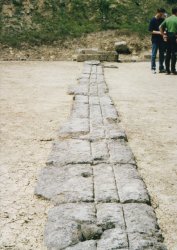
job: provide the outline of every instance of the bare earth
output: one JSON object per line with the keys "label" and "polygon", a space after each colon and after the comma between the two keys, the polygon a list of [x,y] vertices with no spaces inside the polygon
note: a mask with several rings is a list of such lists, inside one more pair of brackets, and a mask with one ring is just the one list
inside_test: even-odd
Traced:
{"label": "bare earth", "polygon": [[[82,64],[71,62],[0,62],[0,73],[1,139],[0,145],[1,149],[0,190],[1,197],[0,220],[0,249],[12,250],[45,250],[42,241],[47,212],[49,208],[49,202],[35,197],[33,193],[37,177],[41,168],[45,166],[45,162],[51,150],[52,142],[57,136],[57,131],[69,114],[72,98],[67,95],[67,89],[70,84],[74,84],[82,69]],[[113,99],[121,116],[122,124],[126,131],[130,145],[136,157],[140,173],[144,179],[152,199],[153,205],[156,209],[157,216],[165,238],[165,242],[169,250],[177,250],[177,244],[177,131],[177,76],[151,75],[148,63],[128,64],[112,64],[120,67],[117,69],[105,68],[105,76]]]}
{"label": "bare earth", "polygon": [[76,79],[80,74],[82,65],[70,62],[30,62],[26,63],[20,62],[0,62],[0,71],[1,121],[1,139],[0,146],[1,150],[0,189],[1,199],[0,218],[0,249],[27,250],[43,250],[45,249],[42,243],[44,226],[46,218],[46,214],[49,208],[49,202],[39,199],[34,196],[34,188],[36,184],[36,180],[41,168],[45,166],[46,159],[51,150],[52,142],[56,137],[59,126],[66,120],[69,113],[72,97],[67,95],[67,89],[69,84],[76,84]]}

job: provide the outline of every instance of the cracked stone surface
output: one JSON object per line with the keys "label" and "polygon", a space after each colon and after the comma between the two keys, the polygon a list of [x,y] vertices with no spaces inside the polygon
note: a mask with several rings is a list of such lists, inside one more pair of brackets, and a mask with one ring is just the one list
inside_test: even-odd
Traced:
{"label": "cracked stone surface", "polygon": [[166,248],[163,243],[163,238],[157,222],[155,213],[151,205],[149,196],[146,187],[137,170],[134,156],[128,144],[126,134],[119,124],[119,115],[112,100],[108,94],[108,88],[105,81],[103,67],[98,61],[88,61],[84,63],[83,71],[78,81],[78,85],[70,88],[69,93],[74,95],[72,109],[68,120],[59,131],[58,139],[53,145],[52,151],[46,164],[47,166],[41,171],[35,191],[35,194],[46,199],[50,200],[54,207],[49,210],[47,224],[46,222],[44,241],[48,250],[110,250],[114,249],[131,250],[165,250]]}

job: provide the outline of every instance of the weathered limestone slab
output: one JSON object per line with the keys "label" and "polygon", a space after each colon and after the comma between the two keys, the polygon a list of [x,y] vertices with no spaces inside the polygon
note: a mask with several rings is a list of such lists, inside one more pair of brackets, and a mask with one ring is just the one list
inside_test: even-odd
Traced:
{"label": "weathered limestone slab", "polygon": [[140,177],[138,173],[136,168],[132,165],[126,164],[122,165],[115,165],[113,166],[116,180],[116,182],[119,194],[120,200],[123,203],[139,202],[140,203],[150,203],[149,197],[144,183]]}
{"label": "weathered limestone slab", "polygon": [[73,246],[65,248],[67,249],[65,250],[97,250],[96,243],[96,241],[92,240],[88,240],[90,241],[81,242]]}
{"label": "weathered limestone slab", "polygon": [[100,65],[98,66],[97,67],[97,75],[103,75],[104,74],[103,69],[104,68]]}
{"label": "weathered limestone slab", "polygon": [[133,234],[129,234],[129,249],[132,250],[167,250],[167,249],[163,243],[159,242],[160,240],[156,237],[150,235],[144,234],[135,233]]}
{"label": "weathered limestone slab", "polygon": [[96,141],[91,143],[92,153],[93,162],[94,161],[107,161],[108,157],[109,157],[108,150],[107,146],[106,141],[102,140],[100,141]]}
{"label": "weathered limestone slab", "polygon": [[113,171],[111,166],[106,164],[98,164],[100,165],[96,165],[93,167],[94,179],[95,198],[96,203],[97,202],[115,202],[119,201],[116,185],[115,183]]}
{"label": "weathered limestone slab", "polygon": [[97,86],[95,83],[90,83],[89,95],[92,96],[97,96],[98,95],[98,91]]}
{"label": "weathered limestone slab", "polygon": [[[88,104],[78,103],[74,103],[72,108],[71,117],[74,118],[89,118],[89,106]],[[89,121],[88,122],[89,124]]]}
{"label": "weathered limestone slab", "polygon": [[51,199],[55,204],[71,202],[93,202],[93,184],[92,169],[90,165],[78,164],[80,165],[69,165],[61,167],[62,168],[50,167],[44,168],[41,172],[36,189],[35,190],[35,194],[42,196],[47,199]]}
{"label": "weathered limestone slab", "polygon": [[77,105],[81,104],[80,105],[84,104],[88,104],[89,103],[89,99],[88,96],[80,95],[76,95],[74,98],[74,103]]}
{"label": "weathered limestone slab", "polygon": [[92,105],[90,106],[95,105],[99,105],[100,103],[99,97],[97,96],[90,96],[89,99],[89,105]]}
{"label": "weathered limestone slab", "polygon": [[118,118],[118,114],[114,106],[112,105],[102,105],[101,110],[102,108],[103,119],[108,120],[116,121]]}
{"label": "weathered limestone slab", "polygon": [[124,130],[120,127],[118,126],[120,125],[116,124],[115,125],[110,123],[109,126],[107,123],[105,126],[105,131],[106,139],[122,139],[126,141],[127,141],[127,137]]}
{"label": "weathered limestone slab", "polygon": [[104,82],[103,83],[99,83],[98,86],[98,96],[106,96],[106,95],[108,92],[108,88]]}
{"label": "weathered limestone slab", "polygon": [[101,96],[100,99],[100,105],[102,106],[106,106],[113,105],[113,102],[111,98],[107,95],[103,96]]}
{"label": "weathered limestone slab", "polygon": [[152,235],[152,236],[158,234],[159,232],[159,228],[157,223],[155,214],[153,210],[153,208],[148,205],[144,204],[127,204],[123,205],[123,206],[126,224],[127,226],[127,232],[130,233],[136,233]]}
{"label": "weathered limestone slab", "polygon": [[124,233],[120,234],[119,229],[115,228],[114,229],[106,230],[103,234],[100,240],[98,241],[97,246],[97,250],[120,249],[126,249],[128,250],[128,242],[126,233]]}
{"label": "weathered limestone slab", "polygon": [[113,163],[119,163],[126,164],[128,163],[135,164],[135,161],[134,156],[131,150],[127,144],[124,140],[111,140],[108,142],[108,146],[110,155],[110,162]]}
{"label": "weathered limestone slab", "polygon": [[84,82],[86,84],[81,84],[73,86],[70,86],[68,90],[68,94],[71,95],[88,95],[88,84]]}
{"label": "weathered limestone slab", "polygon": [[45,237],[44,235],[46,245],[49,250],[61,250],[65,248],[76,244],[80,242],[82,239],[81,225],[84,223],[89,224],[94,224],[95,222],[95,209],[93,204],[84,203],[78,204],[73,203],[75,204],[62,204],[58,206],[51,209],[50,210],[48,216],[48,220],[45,231]]}
{"label": "weathered limestone slab", "polygon": [[90,124],[91,124],[96,127],[99,126],[103,126],[103,121],[102,116],[101,109],[99,105],[90,105]]}
{"label": "weathered limestone slab", "polygon": [[[89,126],[89,119],[87,118],[79,118],[76,116],[80,114],[76,113],[77,111],[74,113],[72,113],[73,117],[71,115],[71,117],[63,126],[59,131],[59,136],[63,138],[67,138],[75,136],[83,135],[88,134],[90,129]],[[81,113],[81,116],[85,114]]]}
{"label": "weathered limestone slab", "polygon": [[97,65],[97,67],[100,63],[100,61],[98,60],[92,60],[90,61],[88,60],[84,62],[84,68],[86,64],[87,65]]}
{"label": "weathered limestone slab", "polygon": [[93,65],[91,69],[91,76],[93,74],[97,74],[97,66],[95,65]]}
{"label": "weathered limestone slab", "polygon": [[60,141],[53,144],[53,148],[48,160],[46,164],[48,165],[52,165],[60,167],[60,166],[65,165],[72,164],[91,163],[92,161],[91,153],[90,148],[90,144],[89,142],[85,140],[69,139],[65,139],[64,141],[60,140]]}
{"label": "weathered limestone slab", "polygon": [[117,203],[100,203],[96,205],[97,213],[97,225],[101,226],[104,230],[108,229],[115,228],[119,229],[119,233],[124,233],[125,231],[125,223],[123,214],[122,205],[121,205]]}
{"label": "weathered limestone slab", "polygon": [[49,218],[49,220],[47,223],[47,224],[44,235],[44,239],[45,245],[46,245],[48,250],[61,250],[65,249],[65,248],[78,243],[80,242],[82,238],[82,234],[81,233],[80,228],[77,222],[69,221],[64,221],[52,220],[52,222]]}

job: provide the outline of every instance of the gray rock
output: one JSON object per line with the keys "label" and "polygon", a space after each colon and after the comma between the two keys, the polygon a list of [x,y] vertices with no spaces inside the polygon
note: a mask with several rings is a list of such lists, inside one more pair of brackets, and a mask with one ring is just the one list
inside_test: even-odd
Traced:
{"label": "gray rock", "polygon": [[119,201],[119,200],[115,183],[113,171],[111,166],[107,164],[98,164],[100,165],[96,165],[93,167],[94,179],[95,202],[115,202]]}
{"label": "gray rock", "polygon": [[118,233],[120,234],[125,232],[125,223],[123,214],[122,205],[121,205],[117,203],[101,203],[96,205],[97,213],[97,225],[101,226],[104,230],[115,228],[119,229]]}
{"label": "gray rock", "polygon": [[66,140],[61,140],[53,144],[53,148],[48,160],[46,163],[48,165],[52,165],[60,167],[61,166],[71,164],[91,163],[92,161],[91,153],[90,148],[90,144],[89,142],[84,140],[70,139],[64,139]]}
{"label": "gray rock", "polygon": [[98,92],[97,85],[93,83],[90,84],[89,95],[92,96],[97,96],[98,94]]}
{"label": "gray rock", "polygon": [[106,141],[102,140],[100,141],[96,141],[91,143],[92,155],[93,161],[103,161],[103,162],[107,161],[108,157],[109,157],[108,150],[107,146]]}
{"label": "gray rock", "polygon": [[92,105],[90,106],[95,105],[99,105],[100,103],[99,97],[97,96],[90,96],[89,99],[89,105]]}
{"label": "gray rock", "polygon": [[89,202],[93,201],[93,186],[92,169],[90,165],[68,165],[60,168],[52,167],[47,167],[42,170],[34,193],[45,198],[50,199],[56,204],[62,203],[73,202]]}
{"label": "gray rock", "polygon": [[129,249],[132,250],[167,250],[166,246],[162,243],[158,241],[160,240],[156,237],[150,235],[144,234],[135,233],[133,234],[129,234]]}
{"label": "gray rock", "polygon": [[113,105],[113,102],[111,98],[107,95],[105,96],[101,96],[100,99],[100,105],[102,106]]}
{"label": "gray rock", "polygon": [[119,41],[121,42],[116,42],[115,45],[115,50],[120,54],[130,54],[130,50],[126,42],[124,41]]}
{"label": "gray rock", "polygon": [[127,204],[123,205],[123,206],[126,224],[127,226],[127,232],[130,233],[139,233],[143,234],[154,235],[159,232],[159,228],[157,223],[155,214],[152,207],[149,206],[145,204]]}
{"label": "gray rock", "polygon": [[101,227],[96,226],[98,225],[90,224],[83,224],[82,226],[81,224],[81,229],[82,235],[84,240],[99,239],[103,232]]}
{"label": "gray rock", "polygon": [[90,241],[81,242],[73,246],[66,248],[66,250],[97,250],[96,243],[96,241],[92,240],[88,240]]}
{"label": "gray rock", "polygon": [[114,106],[112,105],[103,105],[101,106],[103,117],[103,119],[107,120],[116,121],[118,118],[118,114]]}
{"label": "gray rock", "polygon": [[60,221],[55,220],[51,221],[48,221],[45,230],[44,234],[44,238],[45,246],[46,244],[48,250],[61,250],[71,245],[72,245],[76,244],[80,242],[82,238],[80,227],[77,222],[64,221]]}
{"label": "gray rock", "polygon": [[122,249],[126,249],[128,250],[128,242],[126,233],[121,234],[119,233],[119,229],[115,228],[115,229],[106,230],[103,234],[100,240],[98,240],[97,246],[97,250],[105,250]]}
{"label": "gray rock", "polygon": [[93,204],[86,204],[82,203],[84,204],[62,204],[49,210],[47,225],[46,226],[44,238],[45,238],[45,243],[48,248],[48,249],[55,250],[60,250],[78,243],[82,240],[81,224],[89,223],[89,224],[93,223],[94,225],[95,221],[95,209]]}
{"label": "gray rock", "polygon": [[108,146],[110,155],[110,162],[113,163],[121,163],[125,164],[128,163],[135,164],[135,160],[133,154],[131,150],[125,141],[121,140],[112,140],[108,142]]}
{"label": "gray rock", "polygon": [[145,187],[144,183],[140,177],[135,167],[131,165],[127,164],[122,164],[124,165],[115,165],[113,166],[116,180],[116,182],[119,194],[120,200],[123,203],[137,202],[142,203],[147,203],[149,204],[150,202],[146,187]]}
{"label": "gray rock", "polygon": [[[75,103],[75,101],[72,108],[71,117],[74,118],[88,118],[89,116],[89,106],[88,104],[80,103]],[[72,123],[72,120],[71,121]],[[89,121],[88,122],[89,124]]]}
{"label": "gray rock", "polygon": [[84,104],[88,104],[89,103],[89,99],[88,96],[80,95],[76,95],[74,98],[74,103],[77,105],[82,104],[80,105]]}
{"label": "gray rock", "polygon": [[68,94],[73,95],[73,94],[78,95],[88,95],[88,86],[87,82],[83,82],[86,84],[80,84],[76,86],[70,86],[68,90]]}
{"label": "gray rock", "polygon": [[[59,131],[59,137],[66,138],[71,138],[76,136],[88,134],[89,132],[89,122],[88,118],[82,118],[76,117],[80,115],[79,114],[76,110],[76,112],[73,112],[71,117],[70,118],[63,126]],[[84,113],[81,112],[80,116],[84,116]],[[85,114],[85,115],[89,115],[87,114]],[[86,112],[88,112],[87,110]]]}
{"label": "gray rock", "polygon": [[127,137],[124,130],[123,130],[117,122],[118,121],[106,121],[105,124],[105,129],[106,139],[122,139],[126,141],[127,141]]}

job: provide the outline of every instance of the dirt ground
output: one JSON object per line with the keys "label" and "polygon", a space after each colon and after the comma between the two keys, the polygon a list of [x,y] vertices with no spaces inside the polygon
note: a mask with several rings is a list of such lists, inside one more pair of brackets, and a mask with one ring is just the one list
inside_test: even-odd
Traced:
{"label": "dirt ground", "polygon": [[0,204],[0,249],[12,250],[43,250],[45,249],[42,243],[44,226],[46,218],[46,214],[49,208],[49,202],[39,199],[34,196],[34,188],[36,184],[36,180],[41,168],[45,166],[45,162],[51,150],[52,142],[57,137],[57,131],[67,117],[69,113],[72,97],[67,95],[67,89],[69,84],[76,84],[76,79],[80,74],[82,64],[67,62],[52,62],[48,63],[44,62],[0,62],[0,99],[1,112],[0,117],[1,127],[0,156],[1,160],[0,177],[0,193],[1,199]]}
{"label": "dirt ground", "polygon": [[155,209],[159,223],[163,233],[168,250],[177,250],[177,77],[173,75],[168,76],[163,74],[152,75],[149,69],[150,63],[130,63],[128,64],[106,64],[107,66],[114,65],[118,66],[118,69],[105,68],[105,72],[106,80],[110,90],[110,94],[114,101],[121,118],[122,125],[126,131],[130,145],[136,157],[139,171],[146,184],[152,200],[152,203]]}
{"label": "dirt ground", "polygon": [[[57,130],[68,117],[71,103],[73,97],[67,95],[67,87],[75,82],[81,71],[83,65],[75,62],[0,62],[0,71],[1,139],[0,146],[1,150],[0,189],[1,198],[0,225],[0,249],[13,250],[45,250],[42,242],[44,226],[47,212],[50,206],[49,202],[34,197],[34,189],[39,171],[44,166],[51,149],[52,142],[57,136]],[[115,65],[120,68],[105,68],[105,76],[110,89],[110,93],[119,111],[123,126],[127,133],[130,145],[136,157],[140,173],[145,181],[150,194],[164,235],[168,250],[177,250],[177,129],[177,85],[176,76],[156,75],[151,74],[148,63],[124,64],[112,64],[105,65]]]}

